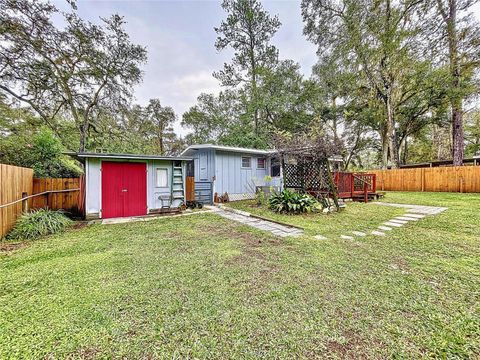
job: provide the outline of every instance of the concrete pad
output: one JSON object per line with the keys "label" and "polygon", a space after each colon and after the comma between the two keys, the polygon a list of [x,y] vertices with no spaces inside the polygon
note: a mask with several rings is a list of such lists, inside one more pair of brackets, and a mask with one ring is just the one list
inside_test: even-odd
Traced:
{"label": "concrete pad", "polygon": [[372,232],[373,235],[380,236],[386,236],[386,234],[382,232],[374,230]]}
{"label": "concrete pad", "polygon": [[383,226],[378,226],[379,229],[386,231],[391,231],[392,229],[391,227]]}
{"label": "concrete pad", "polygon": [[101,220],[103,225],[118,224],[133,222],[145,221],[144,220],[144,219],[140,217],[124,217],[120,218],[113,218]]}
{"label": "concrete pad", "polygon": [[358,231],[352,231],[353,234],[357,236],[363,237],[366,236],[366,233]]}
{"label": "concrete pad", "polygon": [[318,240],[326,240],[327,238],[325,236],[319,235],[315,235],[314,238]]}
{"label": "concrete pad", "polygon": [[384,224],[388,226],[398,227],[402,227],[403,225],[404,224],[393,222],[385,222]]}
{"label": "concrete pad", "polygon": [[417,221],[420,219],[414,218],[403,216],[399,216],[394,218],[395,220],[410,221]]}
{"label": "concrete pad", "polygon": [[401,224],[407,224],[408,222],[409,221],[400,220],[393,218],[395,219],[388,220],[391,222],[393,222]]}
{"label": "concrete pad", "polygon": [[402,217],[406,217],[414,219],[421,219],[426,217],[426,215],[419,214],[415,214],[407,213]]}
{"label": "concrete pad", "polygon": [[353,240],[354,238],[352,236],[344,235],[339,236],[343,239],[349,240]]}

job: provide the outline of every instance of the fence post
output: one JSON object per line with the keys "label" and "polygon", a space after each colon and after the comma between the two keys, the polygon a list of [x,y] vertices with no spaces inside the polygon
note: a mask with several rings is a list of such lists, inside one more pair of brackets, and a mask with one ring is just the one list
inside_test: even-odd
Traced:
{"label": "fence post", "polygon": [[425,190],[425,169],[423,168],[421,168],[421,191],[424,192]]}
{"label": "fence post", "polygon": [[28,199],[24,199],[28,196],[27,192],[22,192],[22,213],[24,213],[28,212]]}

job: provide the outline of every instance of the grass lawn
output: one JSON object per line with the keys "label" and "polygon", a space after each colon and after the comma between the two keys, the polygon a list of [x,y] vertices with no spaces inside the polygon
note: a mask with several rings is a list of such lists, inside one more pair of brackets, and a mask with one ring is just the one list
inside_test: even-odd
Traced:
{"label": "grass lawn", "polygon": [[[183,217],[108,226],[96,225],[49,237],[13,251],[0,253],[0,358],[212,358],[383,358],[387,357],[408,358],[434,357],[455,358],[480,358],[480,195],[452,194],[388,193],[385,201],[445,206],[450,207],[448,211],[392,231],[385,237],[369,236],[352,240],[341,240],[338,235],[351,230],[370,230],[403,210],[371,204],[349,204],[346,210],[340,214],[297,216],[274,215],[244,202],[231,205],[305,227],[306,235],[298,238],[279,238],[207,213]],[[314,234],[326,235],[329,240],[314,240]]]}

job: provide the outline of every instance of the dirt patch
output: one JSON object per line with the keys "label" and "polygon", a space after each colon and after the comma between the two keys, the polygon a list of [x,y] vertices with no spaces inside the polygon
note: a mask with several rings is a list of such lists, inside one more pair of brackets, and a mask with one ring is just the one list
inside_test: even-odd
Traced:
{"label": "dirt patch", "polygon": [[372,344],[371,342],[364,339],[356,332],[351,330],[344,331],[343,337],[345,338],[345,342],[341,343],[337,341],[327,341],[326,348],[327,352],[338,357],[342,359],[365,359],[369,358],[367,354],[366,349],[370,350],[376,346],[376,344]]}
{"label": "dirt patch", "polygon": [[88,224],[88,222],[86,221],[75,221],[75,222],[71,227],[72,230],[78,230],[83,228],[87,226]]}
{"label": "dirt patch", "polygon": [[0,252],[8,255],[18,250],[27,246],[29,244],[26,242],[22,242],[18,243],[0,243]]}
{"label": "dirt patch", "polygon": [[402,272],[402,274],[408,274],[410,271],[410,267],[408,263],[404,258],[400,257],[394,257],[393,260],[392,264],[389,266],[393,269],[398,270]]}
{"label": "dirt patch", "polygon": [[83,348],[79,349],[76,353],[68,355],[67,359],[80,359],[89,360],[97,358],[97,354],[98,355],[100,351],[98,349],[91,347],[86,347],[88,348]]}

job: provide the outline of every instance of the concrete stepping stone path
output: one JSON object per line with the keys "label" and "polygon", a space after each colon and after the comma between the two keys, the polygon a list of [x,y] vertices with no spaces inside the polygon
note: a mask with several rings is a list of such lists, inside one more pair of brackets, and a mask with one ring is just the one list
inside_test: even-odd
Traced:
{"label": "concrete stepping stone path", "polygon": [[278,236],[285,237],[289,236],[296,237],[300,236],[304,233],[301,229],[280,224],[274,222],[253,217],[251,217],[249,213],[243,211],[239,211],[232,209],[227,209],[223,207],[209,206],[208,208],[212,209],[215,213],[227,219],[235,221],[258,229],[269,232],[273,234]]}
{"label": "concrete stepping stone path", "polygon": [[379,236],[386,236],[386,234],[382,232],[375,230],[374,229],[371,233],[374,235]]}

